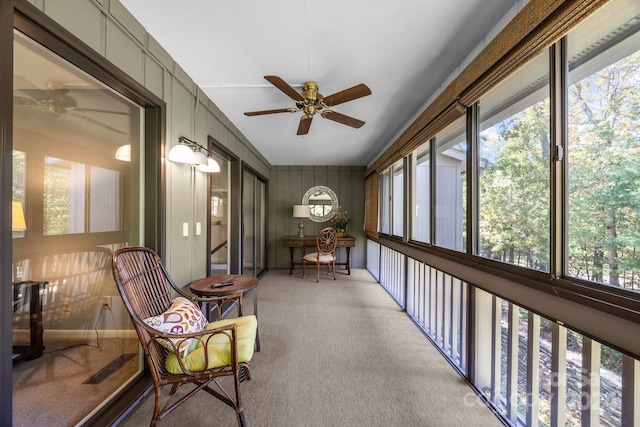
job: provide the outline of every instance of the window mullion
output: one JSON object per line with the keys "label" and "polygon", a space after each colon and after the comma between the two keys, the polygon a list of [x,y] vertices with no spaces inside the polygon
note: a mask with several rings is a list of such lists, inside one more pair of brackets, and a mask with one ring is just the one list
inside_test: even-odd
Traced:
{"label": "window mullion", "polygon": [[566,39],[563,39],[550,48],[550,80],[551,136],[552,154],[550,158],[550,186],[551,208],[550,271],[551,275],[557,278],[563,276],[565,261],[567,256],[566,231],[565,222],[566,214],[566,162],[564,154],[567,146],[567,78],[566,55]]}
{"label": "window mullion", "polygon": [[467,237],[466,241],[467,245],[466,250],[468,255],[472,255],[477,254],[478,246],[478,205],[479,201],[478,197],[479,191],[478,187],[479,183],[478,177],[479,169],[478,163],[479,159],[478,154],[478,103],[474,103],[471,107],[467,108],[467,200],[466,227]]}

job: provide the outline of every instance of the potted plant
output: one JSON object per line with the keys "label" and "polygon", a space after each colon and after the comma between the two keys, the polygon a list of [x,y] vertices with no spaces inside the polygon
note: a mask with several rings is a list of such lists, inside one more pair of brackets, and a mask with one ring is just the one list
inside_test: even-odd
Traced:
{"label": "potted plant", "polygon": [[350,219],[347,211],[343,211],[342,207],[338,207],[337,213],[334,216],[330,221],[335,229],[338,237],[343,237],[347,234],[347,229]]}

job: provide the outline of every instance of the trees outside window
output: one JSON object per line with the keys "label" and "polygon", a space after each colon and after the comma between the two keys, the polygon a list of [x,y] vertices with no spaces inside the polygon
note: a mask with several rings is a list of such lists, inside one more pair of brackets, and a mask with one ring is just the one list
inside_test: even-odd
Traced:
{"label": "trees outside window", "polygon": [[549,165],[550,135],[548,60],[546,53],[536,58],[504,82],[479,102],[481,136],[478,143],[479,198],[478,229],[479,240],[478,255],[527,268],[548,272],[550,248],[550,169]]}
{"label": "trees outside window", "polygon": [[[608,285],[636,290],[640,290],[640,62],[640,51],[636,50],[627,55],[630,46],[640,46],[640,34],[636,33],[625,41],[583,63],[576,63],[570,75],[568,118],[568,249],[567,272],[570,276]],[[569,45],[570,55],[582,54],[580,39]]]}

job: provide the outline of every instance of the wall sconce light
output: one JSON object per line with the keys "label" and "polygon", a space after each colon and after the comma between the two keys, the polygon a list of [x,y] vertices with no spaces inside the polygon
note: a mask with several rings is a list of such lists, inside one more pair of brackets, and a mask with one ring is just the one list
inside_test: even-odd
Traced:
{"label": "wall sconce light", "polygon": [[129,162],[131,161],[131,145],[129,144],[124,144],[126,145],[121,145],[117,150],[115,154],[115,157],[117,160]]}
{"label": "wall sconce light", "polygon": [[12,231],[23,231],[27,230],[27,228],[23,209],[22,202],[18,201],[12,201]]}
{"label": "wall sconce light", "polygon": [[189,164],[201,171],[211,173],[220,171],[220,166],[211,156],[211,152],[199,144],[184,137],[180,137],[178,144],[171,148],[168,159],[174,162]]}
{"label": "wall sconce light", "polygon": [[195,164],[195,154],[193,150],[189,147],[183,144],[179,144],[171,148],[168,159],[176,163]]}
{"label": "wall sconce light", "polygon": [[208,166],[208,163],[207,156],[202,153],[203,152],[198,151],[194,151],[195,160],[194,165],[199,167]]}
{"label": "wall sconce light", "polygon": [[298,226],[299,230],[298,237],[302,238],[304,237],[303,230],[304,225],[303,222],[303,218],[308,218],[310,215],[310,207],[307,205],[293,205],[293,218],[300,218]]}
{"label": "wall sconce light", "polygon": [[220,166],[216,160],[211,157],[207,157],[207,165],[200,165],[198,168],[200,171],[210,173],[215,173],[220,172]]}

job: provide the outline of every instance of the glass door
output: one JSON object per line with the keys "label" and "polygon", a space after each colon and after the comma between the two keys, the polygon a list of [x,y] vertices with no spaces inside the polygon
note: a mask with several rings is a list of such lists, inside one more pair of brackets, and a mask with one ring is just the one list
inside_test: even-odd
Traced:
{"label": "glass door", "polygon": [[257,276],[266,268],[266,181],[248,169],[245,169],[243,173],[242,202],[242,273],[250,275]]}
{"label": "glass door", "polygon": [[230,234],[230,168],[231,162],[213,153],[212,157],[217,162],[220,167],[220,172],[210,174],[210,246],[209,250],[210,262],[210,276],[229,274],[230,270],[229,248]]}
{"label": "glass door", "polygon": [[[137,338],[111,275],[111,252],[121,246],[142,244],[145,221],[143,197],[144,110],[20,32],[14,31],[13,114],[13,174],[12,197],[14,210],[12,244],[13,289],[12,314],[13,358],[13,425],[80,425],[116,393],[139,376],[143,367]],[[60,412],[62,389],[66,403]]]}

